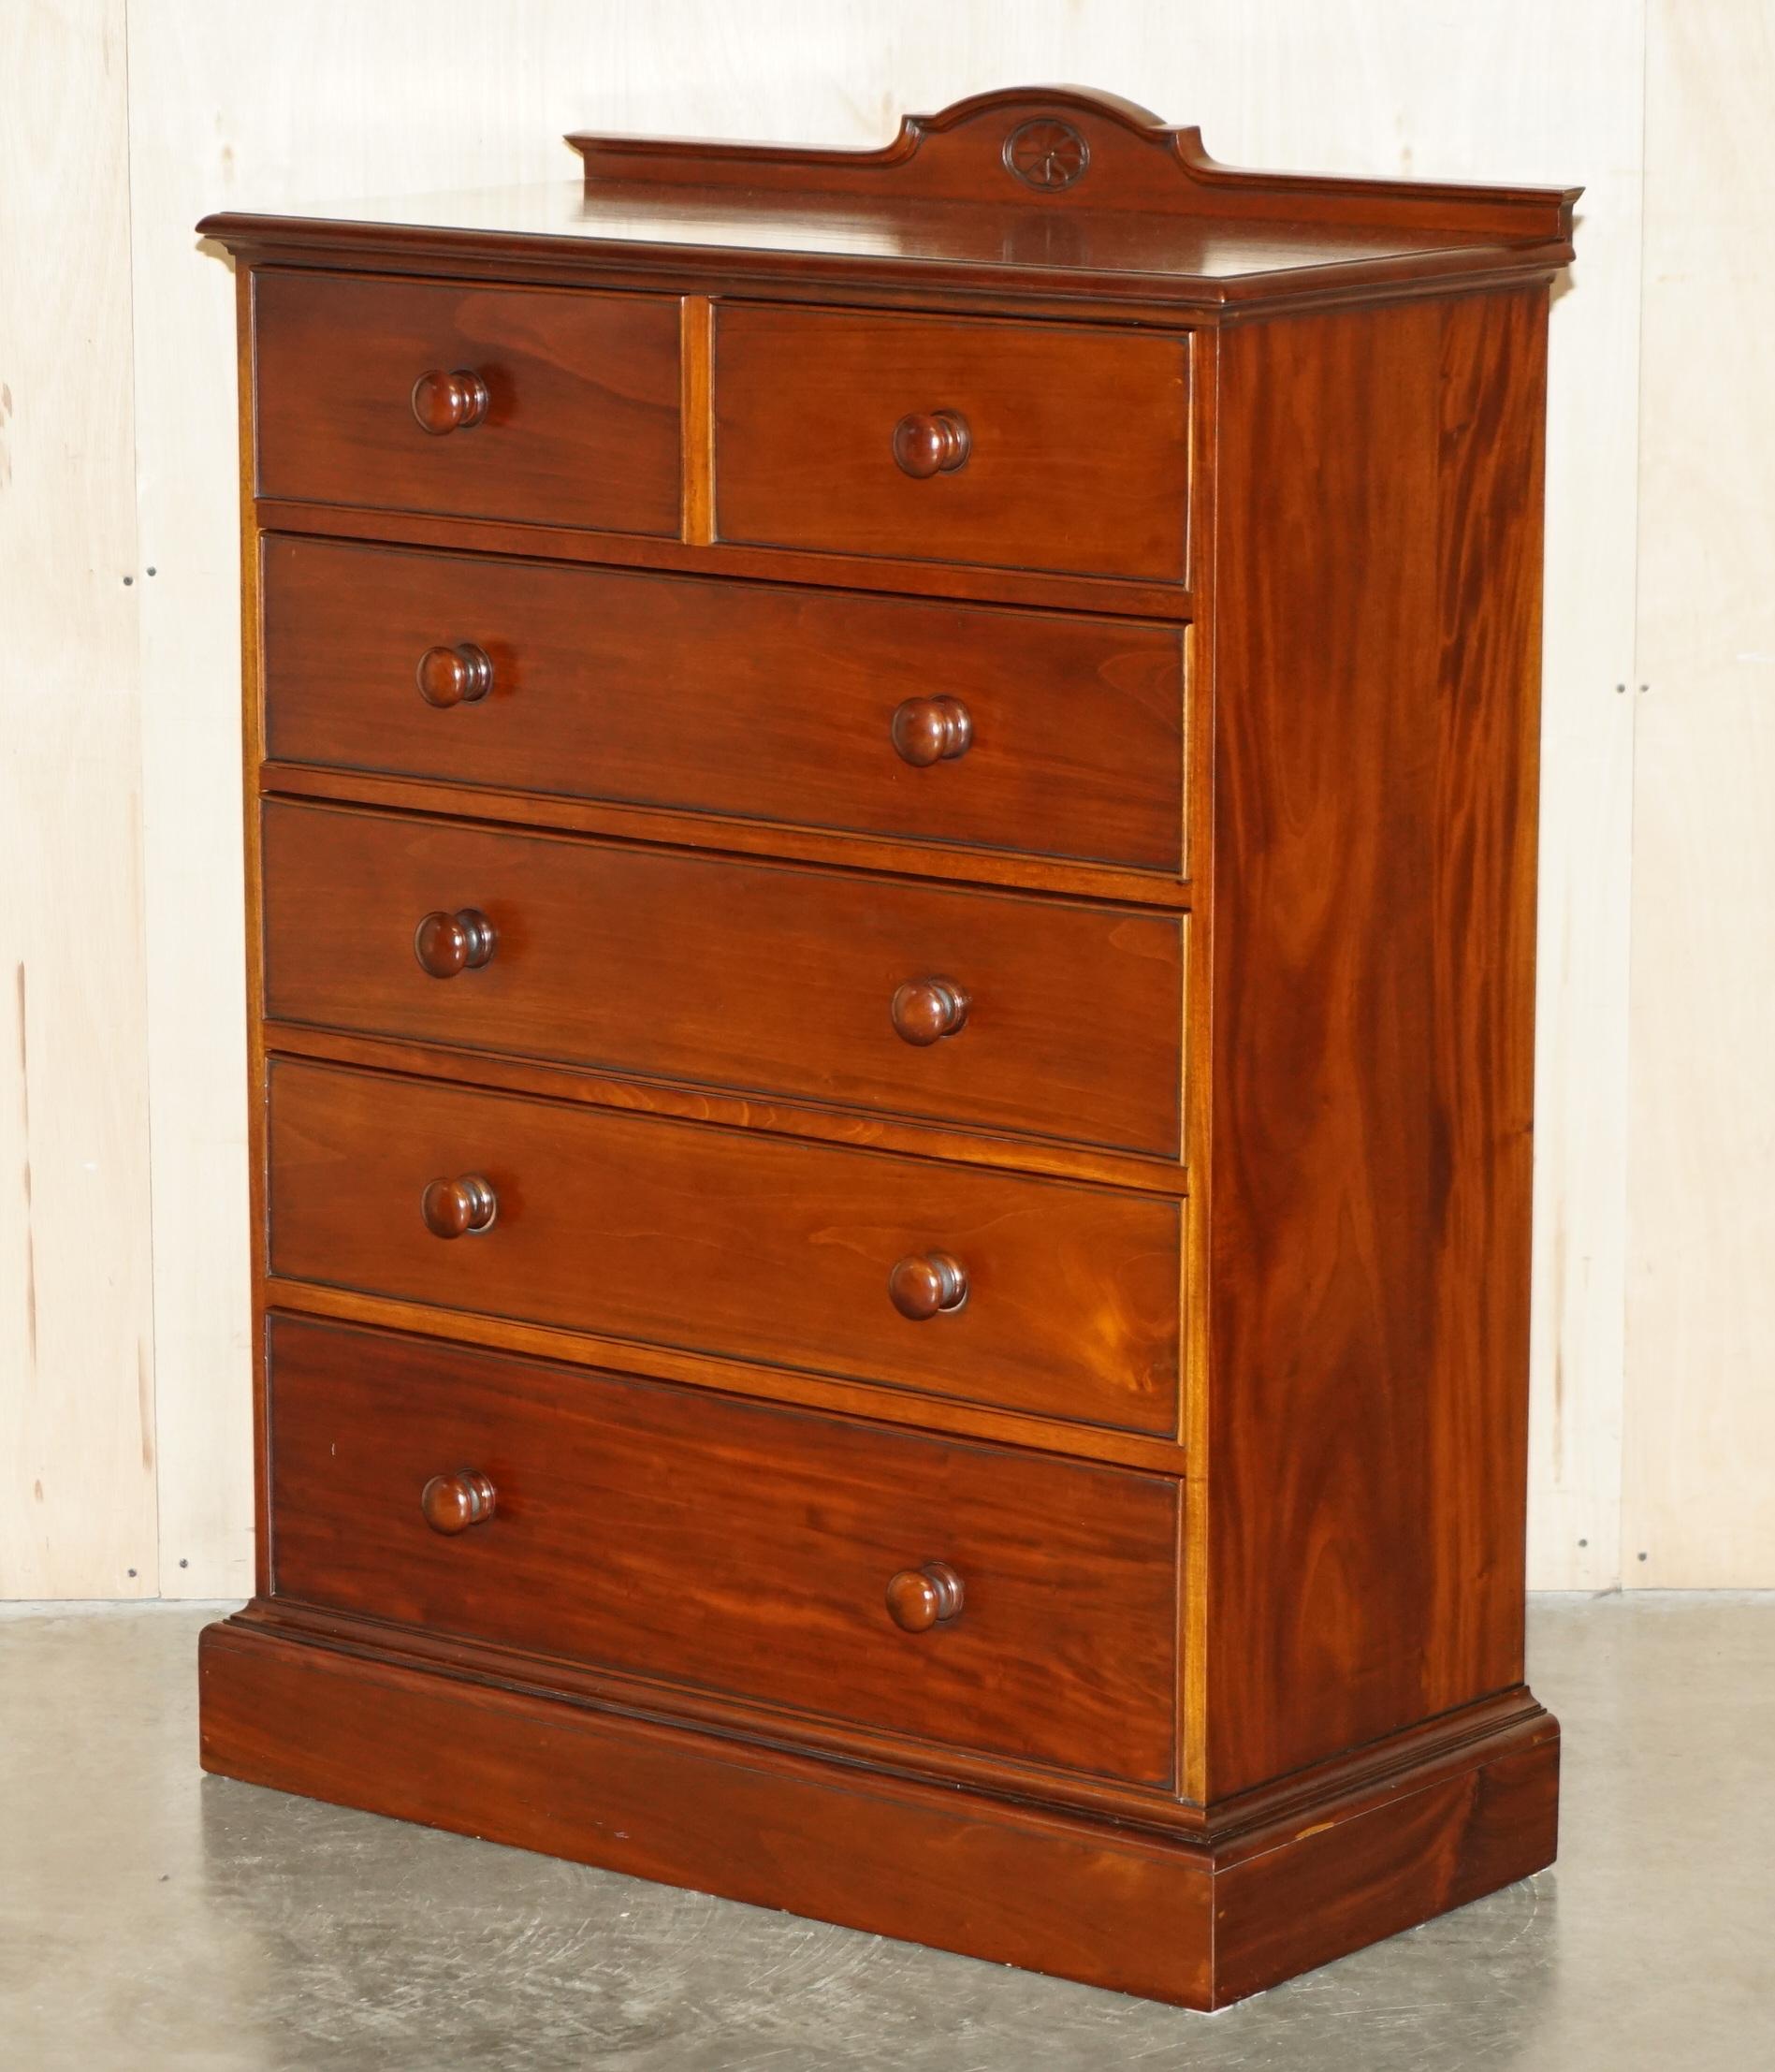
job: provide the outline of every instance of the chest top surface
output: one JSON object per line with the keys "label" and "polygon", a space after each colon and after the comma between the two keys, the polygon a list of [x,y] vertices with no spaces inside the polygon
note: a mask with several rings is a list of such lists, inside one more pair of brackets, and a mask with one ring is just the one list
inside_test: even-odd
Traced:
{"label": "chest top surface", "polygon": [[909,116],[888,145],[862,150],[671,140],[576,132],[567,139],[583,160],[583,179],[344,204],[317,215],[217,213],[198,227],[252,257],[309,257],[432,271],[498,269],[537,278],[597,279],[633,285],[699,273],[715,285],[826,299],[1055,302],[1222,322],[1245,312],[1435,292],[1552,273],[1570,260],[1573,205],[1581,190],[1466,185],[1259,172],[1225,167],[1207,155],[1197,129],[1168,127],[1150,112],[1114,96],[1069,88],[1014,88],[971,97],[930,117]]}

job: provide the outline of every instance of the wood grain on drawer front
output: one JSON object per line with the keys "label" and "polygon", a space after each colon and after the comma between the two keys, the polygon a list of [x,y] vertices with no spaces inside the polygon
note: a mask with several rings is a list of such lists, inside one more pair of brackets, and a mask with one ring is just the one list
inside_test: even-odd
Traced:
{"label": "wood grain on drawer front", "polygon": [[[263,808],[267,1014],[275,1018],[469,1047],[1174,1157],[1180,1148],[1182,917],[1011,894],[919,885],[849,873],[474,827],[458,823],[274,801]],[[491,927],[483,962],[459,961],[475,914]],[[931,1040],[953,1001],[961,1026]],[[422,960],[415,930],[435,914]]]}
{"label": "wood grain on drawer front", "polygon": [[[1182,849],[1182,629],[1173,626],[420,552],[273,535],[261,547],[268,753],[292,761],[1177,871]],[[417,692],[416,668],[429,649],[475,646],[491,664],[485,696],[439,709]],[[895,748],[895,718],[914,725],[937,698],[964,708],[969,736],[962,751],[914,766]]]}
{"label": "wood grain on drawer front", "polygon": [[[263,269],[254,279],[259,494],[270,497],[674,536],[679,529],[679,311],[677,299],[458,284],[408,283]],[[485,419],[440,434],[423,429],[414,414],[414,385],[427,372],[463,372],[486,385]]]}
{"label": "wood grain on drawer front", "polygon": [[[269,1127],[269,1271],[281,1276],[464,1310],[874,1381],[937,1395],[1170,1437],[1177,1428],[1181,1210],[1178,1201],[580,1107],[278,1059],[271,1065]],[[484,1180],[498,1205],[491,1228],[447,1240],[432,1234],[421,1204],[429,1183]],[[890,1275],[945,1259],[963,1271],[963,1305],[912,1321],[890,1298]]]}
{"label": "wood grain on drawer front", "polygon": [[[1183,338],[1075,327],[814,313],[723,303],[717,308],[713,374],[717,536],[732,542],[1179,582],[1186,576],[1187,348]],[[940,420],[951,440],[928,474],[909,473],[903,460],[921,467],[920,436]]]}
{"label": "wood grain on drawer front", "polygon": [[[868,1424],[415,1340],[273,1318],[269,1327],[271,1504],[276,1592],[308,1601],[967,1747],[1162,1786],[1171,1779],[1176,1620],[1176,1484],[1153,1476],[884,1430]],[[907,1632],[888,1612],[889,1583],[941,1562],[961,1579],[960,1611]],[[491,1515],[446,1537],[425,1523],[420,1496],[429,1481],[470,1470],[492,1484]]]}

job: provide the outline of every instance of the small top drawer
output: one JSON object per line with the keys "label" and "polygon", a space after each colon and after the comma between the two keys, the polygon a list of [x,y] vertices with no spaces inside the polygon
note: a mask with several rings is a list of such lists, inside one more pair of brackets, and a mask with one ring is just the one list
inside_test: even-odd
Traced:
{"label": "small top drawer", "polygon": [[716,533],[727,542],[1171,582],[1186,579],[1187,347],[1183,338],[1074,327],[811,313],[723,303],[716,314],[714,370]]}
{"label": "small top drawer", "polygon": [[406,283],[264,269],[254,279],[258,492],[260,496],[672,536],[679,528],[679,314],[676,299],[455,284]]}

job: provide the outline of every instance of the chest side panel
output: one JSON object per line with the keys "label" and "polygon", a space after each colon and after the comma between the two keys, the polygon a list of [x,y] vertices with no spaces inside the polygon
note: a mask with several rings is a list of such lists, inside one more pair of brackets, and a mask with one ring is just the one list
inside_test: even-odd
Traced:
{"label": "chest side panel", "polygon": [[1520,1681],[1527,1385],[1545,291],[1535,290],[1241,328],[1222,341],[1215,695],[1215,848],[1208,1774],[1216,1797]]}

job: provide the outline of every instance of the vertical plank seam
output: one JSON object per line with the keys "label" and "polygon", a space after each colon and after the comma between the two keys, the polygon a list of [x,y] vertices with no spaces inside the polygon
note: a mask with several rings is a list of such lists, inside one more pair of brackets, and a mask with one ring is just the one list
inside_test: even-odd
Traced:
{"label": "vertical plank seam", "polygon": [[1637,814],[1637,780],[1639,683],[1642,667],[1641,583],[1645,553],[1646,500],[1644,416],[1647,312],[1648,192],[1651,22],[1660,0],[1640,0],[1639,223],[1633,422],[1635,442],[1634,553],[1630,585],[1630,679],[1626,693],[1630,707],[1626,748],[1627,824],[1624,895],[1627,917],[1624,982],[1625,1002],[1625,1050],[1622,1123],[1622,1271],[1620,1288],[1621,1352],[1615,1379],[1617,1407],[1615,1590],[1625,1589],[1630,1571],[1627,1548],[1638,1532],[1629,1533],[1628,1479],[1632,1305],[1630,1299],[1636,1255],[1634,1167],[1634,1052],[1635,947],[1639,931],[1634,895]]}
{"label": "vertical plank seam", "polygon": [[[148,895],[148,760],[146,752],[146,635],[142,584],[134,584],[137,712],[136,792],[137,929],[141,957],[143,1128],[145,1145],[146,1234],[145,1340],[138,1339],[138,1409],[143,1424],[144,1473],[149,1472],[148,1512],[151,1545],[143,1559],[149,1587],[141,1596],[161,1596],[161,1481],[167,1460],[161,1434],[157,1357],[157,1254],[155,1215],[156,1137],[155,1046],[153,1040],[152,953],[152,909]],[[124,168],[126,267],[124,286],[127,300],[129,346],[130,537],[132,562],[142,562],[139,342],[137,323],[135,218],[136,176],[131,55],[133,19],[132,0],[120,0],[123,73]]]}

